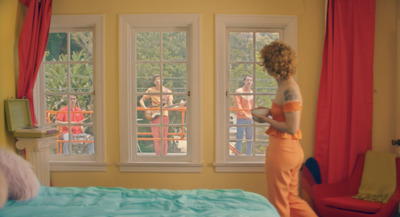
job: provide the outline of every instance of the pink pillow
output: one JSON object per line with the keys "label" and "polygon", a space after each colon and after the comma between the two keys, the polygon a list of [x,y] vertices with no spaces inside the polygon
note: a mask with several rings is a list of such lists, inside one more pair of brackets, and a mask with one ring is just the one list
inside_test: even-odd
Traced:
{"label": "pink pillow", "polygon": [[5,177],[1,171],[0,172],[0,209],[4,206],[8,199],[8,183]]}
{"label": "pink pillow", "polygon": [[0,170],[6,178],[8,185],[8,198],[15,200],[27,200],[32,198],[36,196],[40,187],[39,182],[29,163],[21,157],[12,151],[5,149],[0,147]]}

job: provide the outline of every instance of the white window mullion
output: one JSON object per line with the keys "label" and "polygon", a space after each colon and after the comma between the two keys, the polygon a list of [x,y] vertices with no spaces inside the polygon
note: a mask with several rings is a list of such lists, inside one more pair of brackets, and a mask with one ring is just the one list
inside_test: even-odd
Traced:
{"label": "white window mullion", "polygon": [[[138,127],[150,127],[150,124],[137,124],[126,120],[132,120],[121,116],[120,123],[121,159],[120,170],[126,172],[196,172],[201,171],[202,164],[200,164],[200,148],[201,140],[192,140],[192,133],[200,133],[200,120],[199,111],[193,107],[200,107],[200,81],[199,77],[200,71],[200,48],[199,44],[200,40],[200,15],[141,15],[120,15],[120,55],[121,59],[120,72],[120,114],[131,113],[132,109],[137,105],[136,99],[128,99],[130,107],[125,103],[129,92],[135,93],[137,88],[135,83],[137,79],[133,79],[131,84],[126,82],[128,72],[133,72],[137,69],[132,67],[133,63],[131,63],[135,56],[135,44],[128,46],[130,35],[140,32],[159,32],[160,45],[159,49],[160,55],[160,59],[156,61],[140,60],[140,63],[158,63],[161,79],[165,80],[163,64],[184,63],[187,65],[187,89],[196,96],[196,99],[192,100],[187,110],[186,117],[187,122],[184,125],[188,130],[187,153],[183,156],[178,154],[174,155],[167,154],[167,156],[143,155],[138,155],[136,151],[132,150],[138,143],[136,140],[137,135],[127,136]],[[190,34],[186,34],[186,42],[191,45],[185,48],[191,53],[186,56],[187,60],[183,61],[177,60],[165,60],[163,53],[163,32],[181,32],[183,31],[190,32]],[[161,121],[159,125],[161,134],[160,139],[163,140],[162,128],[166,126],[170,127],[174,127],[179,124],[171,122],[167,124]],[[161,104],[164,97],[171,94],[165,94],[162,89],[160,90]],[[176,93],[172,91],[173,96],[183,95],[183,93]],[[136,93],[135,96],[142,96],[144,93]],[[163,148],[162,141],[160,141],[160,149]],[[164,108],[161,108],[161,115]]]}
{"label": "white window mullion", "polygon": [[[294,16],[279,16],[257,15],[216,15],[216,74],[216,144],[216,160],[214,164],[217,172],[264,172],[264,154],[256,154],[256,134],[257,136],[256,126],[261,126],[253,124],[253,156],[231,156],[229,152],[229,133],[230,127],[229,120],[230,102],[231,98],[229,93],[231,88],[229,86],[230,70],[230,49],[229,44],[230,36],[229,32],[241,32],[246,33],[251,32],[253,35],[253,61],[248,62],[244,61],[235,61],[234,64],[249,64],[253,66],[253,92],[254,106],[256,103],[256,97],[264,95],[268,97],[269,93],[258,93],[259,88],[256,82],[260,78],[256,76],[257,72],[256,66],[257,62],[257,51],[256,40],[258,32],[279,32],[280,40],[283,40],[296,49],[297,31],[297,18]],[[258,106],[266,106],[264,105],[257,105]],[[239,125],[232,125],[237,127]]]}
{"label": "white window mullion", "polygon": [[[93,116],[93,124],[81,124],[90,127],[94,130],[93,135],[95,135],[95,152],[93,155],[83,154],[68,155],[56,154],[49,155],[50,161],[50,167],[51,171],[104,171],[106,167],[104,151],[104,116],[103,109],[98,107],[104,107],[104,93],[102,90],[104,86],[104,76],[103,72],[104,64],[104,54],[103,50],[104,42],[104,15],[53,15],[49,33],[66,33],[66,48],[67,60],[63,61],[48,61],[44,58],[39,72],[40,74],[37,81],[39,87],[35,89],[35,95],[38,99],[39,104],[41,124],[46,123],[46,98],[49,97],[68,95],[68,106],[70,106],[69,96],[72,94],[85,95],[91,95],[94,102],[92,110],[97,112]],[[88,63],[93,67],[93,90],[99,90],[97,96],[88,92],[71,92],[71,74],[72,64],[77,63],[81,64]],[[93,28],[93,59],[90,61],[71,61],[71,33],[92,31]],[[45,71],[46,65],[51,65],[56,64],[64,65],[66,69],[66,90],[61,92],[46,92],[45,87]],[[72,126],[82,125],[80,124],[75,124],[71,123],[71,111],[68,109],[68,123],[59,125],[68,126],[70,132]],[[71,140],[71,133],[68,134]],[[96,59],[96,63],[92,62]],[[55,125],[53,122],[51,125]]]}

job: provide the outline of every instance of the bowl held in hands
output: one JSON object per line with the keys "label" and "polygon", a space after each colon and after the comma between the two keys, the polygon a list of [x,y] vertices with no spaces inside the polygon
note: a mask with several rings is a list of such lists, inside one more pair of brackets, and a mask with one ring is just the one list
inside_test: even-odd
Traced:
{"label": "bowl held in hands", "polygon": [[264,107],[257,107],[259,108],[255,108],[251,110],[251,114],[254,115],[254,114],[258,115],[267,116],[268,112],[269,114],[269,109]]}

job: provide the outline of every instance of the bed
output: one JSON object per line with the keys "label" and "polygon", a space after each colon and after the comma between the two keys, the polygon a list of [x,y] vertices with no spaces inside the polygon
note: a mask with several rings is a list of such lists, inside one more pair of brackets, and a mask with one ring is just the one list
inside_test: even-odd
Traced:
{"label": "bed", "polygon": [[188,190],[172,190],[138,189],[91,187],[80,188],[74,187],[51,187],[41,186],[38,195],[32,199],[24,201],[9,200],[0,211],[0,216],[11,217],[34,216],[47,216],[51,217],[58,216],[71,216],[75,217],[86,216],[155,216],[159,217],[170,216],[178,217],[189,216],[209,216],[222,217],[226,216],[233,217],[239,216],[248,217],[279,217],[278,213],[272,205],[261,195],[241,190],[208,190],[204,189]]}

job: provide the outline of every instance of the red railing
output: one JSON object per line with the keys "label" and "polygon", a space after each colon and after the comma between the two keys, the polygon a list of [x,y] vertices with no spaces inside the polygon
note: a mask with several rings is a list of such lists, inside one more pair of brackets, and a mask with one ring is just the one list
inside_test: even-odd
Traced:
{"label": "red railing", "polygon": [[[181,111],[181,119],[182,121],[181,123],[183,126],[185,118],[186,107],[181,107],[179,108],[165,108],[162,110],[169,111]],[[187,140],[183,138],[186,134],[184,131],[184,126],[181,127],[181,132],[179,133],[168,133],[168,136],[173,135],[171,136],[177,135],[180,137],[178,138],[164,138],[164,140]],[[143,111],[150,110],[157,111],[160,109],[158,108],[149,108],[137,107],[137,110],[139,111]],[[160,138],[136,138],[139,140],[151,140],[155,141],[156,140],[160,140]],[[136,134],[140,135],[152,135],[152,133],[150,132],[143,132],[139,133]]]}
{"label": "red railing", "polygon": [[[57,127],[60,131],[60,132],[57,136],[57,144],[58,142],[57,150],[57,154],[61,154],[62,152],[62,144],[66,142],[77,143],[94,143],[94,141],[92,140],[70,140],[72,141],[62,139],[62,132],[60,128],[63,126],[57,126]],[[183,137],[187,134],[184,131],[184,126],[181,127],[181,132],[179,133],[168,133],[168,136],[179,136],[179,138],[164,138],[164,140],[187,140]],[[68,111],[55,111],[47,110],[46,113],[46,119],[47,123],[51,123],[51,115],[56,115],[60,113],[68,113]],[[182,124],[184,124],[184,120],[186,109],[186,107],[182,107],[178,108],[166,108],[162,110],[171,111],[181,111],[182,119]],[[137,140],[150,141],[162,140],[160,139],[162,138],[139,138],[138,136]],[[93,111],[71,111],[71,113],[93,114]],[[141,107],[137,107],[137,110],[141,111],[150,110],[160,110],[157,108],[147,108],[145,109]],[[152,133],[150,132],[140,132],[136,134],[139,135],[152,135]]]}
{"label": "red railing", "polygon": [[[62,133],[60,129],[60,133],[57,136],[58,147],[57,148],[57,154],[63,153],[62,152],[62,143],[66,142],[77,143],[92,143],[95,141],[91,140],[70,140],[72,141],[64,140],[62,138]],[[184,126],[181,127],[181,132],[179,133],[168,133],[168,136],[179,136],[179,138],[164,138],[164,140],[187,140],[183,137],[187,134],[184,131]],[[178,108],[166,108],[162,110],[169,111],[181,111],[182,120],[182,124],[184,124],[186,109],[186,107],[182,107]],[[47,123],[51,123],[51,115],[56,115],[60,113],[68,113],[68,111],[48,111],[50,110],[46,111],[46,119]],[[137,140],[148,141],[152,141],[161,140],[161,138],[139,138],[138,136]],[[137,107],[136,109],[139,111],[153,110],[156,111],[160,109],[158,108],[147,108]],[[71,111],[71,113],[93,114],[93,111]],[[230,145],[229,147],[231,151],[235,153],[236,155],[240,155],[240,151],[236,150],[233,146]],[[231,106],[230,111],[248,111],[251,109],[240,109],[232,107]],[[136,134],[139,135],[152,135],[152,133],[150,132],[140,132]],[[58,130],[62,126],[57,126]]]}

